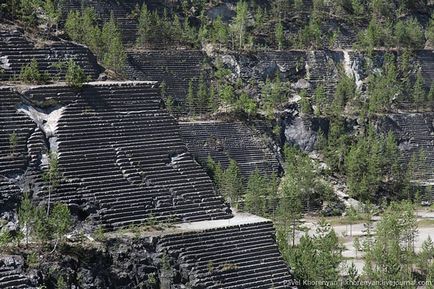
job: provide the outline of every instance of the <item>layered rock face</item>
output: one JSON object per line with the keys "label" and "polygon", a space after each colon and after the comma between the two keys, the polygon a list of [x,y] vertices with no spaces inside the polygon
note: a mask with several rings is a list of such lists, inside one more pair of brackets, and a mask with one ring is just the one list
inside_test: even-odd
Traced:
{"label": "layered rock face", "polygon": [[[275,234],[271,221],[248,214],[240,214],[229,220],[220,220],[179,224],[164,231],[145,232],[134,237],[124,236],[114,233],[104,242],[104,250],[97,244],[85,246],[77,244],[68,244],[50,256],[40,255],[38,263],[34,264],[25,261],[26,254],[18,254],[0,257],[0,288],[35,288],[42,283],[47,284],[56,284],[61,276],[73,288],[116,288],[127,289],[131,288],[166,289],[191,288],[189,289],[208,288],[296,288],[296,283],[288,267],[280,255],[275,240]],[[2,274],[6,276],[2,279]]]}
{"label": "layered rock face", "polygon": [[122,41],[127,44],[135,43],[137,31],[137,19],[132,15],[138,12],[139,7],[145,2],[144,0],[136,1],[121,1],[111,0],[102,2],[94,0],[85,1],[75,0],[65,0],[63,4],[64,19],[66,19],[67,13],[74,10],[79,11],[88,7],[94,9],[99,19],[103,22],[108,21],[112,14],[115,19],[119,28],[122,32]]}
{"label": "layered rock face", "polygon": [[26,288],[30,289],[35,288],[32,284],[33,283],[31,279],[25,275],[23,267],[25,262],[22,256],[16,255],[10,256],[0,256],[0,288]]}
{"label": "layered rock face", "polygon": [[206,55],[202,52],[198,50],[171,50],[153,51],[149,50],[147,51],[132,51],[128,53],[126,72],[129,79],[135,80],[158,81],[166,87],[165,95],[166,99],[169,95],[178,105],[184,105],[188,92],[189,82],[192,81],[194,87],[196,87],[200,75],[206,73],[202,66],[207,60]]}
{"label": "layered rock face", "polygon": [[275,232],[270,222],[248,223],[244,220],[244,224],[210,229],[200,232],[193,232],[164,236],[158,244],[158,251],[166,252],[170,256],[175,258],[175,262],[179,263],[181,278],[188,280],[191,288],[292,288],[295,284],[288,267],[281,257],[275,242]]}
{"label": "layered rock face", "polygon": [[[73,212],[80,212],[110,230],[146,222],[151,219],[158,223],[168,221],[182,224],[161,231],[149,232],[136,239],[114,232],[105,244],[106,250],[84,248],[79,244],[70,244],[59,249],[57,257],[49,258],[39,256],[39,264],[30,264],[25,254],[18,252],[5,258],[19,261],[0,265],[1,271],[10,277],[0,279],[1,288],[34,288],[42,284],[53,284],[63,275],[68,283],[83,288],[169,288],[274,288],[292,288],[293,279],[277,248],[272,225],[268,220],[249,215],[232,218],[232,212],[214,190],[211,180],[193,158],[181,138],[177,122],[164,110],[155,82],[96,82],[87,84],[78,91],[62,85],[45,85],[19,89],[2,86],[2,115],[12,121],[2,123],[2,160],[11,166],[4,169],[5,179],[0,185],[7,190],[2,195],[2,202],[12,204],[2,215],[12,226],[16,221],[12,212],[23,190],[31,190],[34,200],[43,203],[63,202],[68,204]],[[40,178],[49,161],[49,152],[57,154],[60,183],[49,192],[48,184]],[[17,131],[17,144],[12,154],[7,147],[9,132]],[[254,142],[248,149],[261,151]],[[55,274],[45,268],[55,268]]]}
{"label": "layered rock face", "polygon": [[[204,171],[193,159],[180,138],[177,123],[161,106],[161,101],[154,83],[125,83],[101,83],[89,84],[79,92],[67,87],[55,85],[31,88],[20,95],[11,91],[11,107],[20,106],[19,111],[29,116],[26,120],[33,130],[37,123],[45,135],[50,150],[58,154],[59,171],[62,176],[60,187],[51,193],[51,202],[59,201],[82,207],[96,206],[101,223],[108,227],[121,227],[134,223],[140,223],[152,216],[158,219],[172,218],[177,221],[192,221],[231,217],[230,212],[221,198],[215,192],[211,181]],[[38,165],[29,167],[28,175],[34,176],[34,189],[38,197],[48,201],[47,185],[38,177],[38,172],[44,170],[46,163],[46,151],[41,147],[39,153],[42,160]],[[57,103],[52,109],[44,111],[37,105],[49,101]],[[29,132],[25,135],[20,135],[24,145],[33,139],[34,135]],[[30,154],[37,159],[38,153],[32,145]]]}
{"label": "layered rock face", "polygon": [[213,160],[220,163],[224,169],[227,167],[230,159],[235,160],[239,166],[241,173],[246,180],[256,168],[264,175],[269,175],[279,172],[279,163],[276,157],[261,137],[259,132],[256,132],[242,123],[232,122],[206,121],[198,122],[181,122],[180,125],[182,138],[185,142],[188,148],[201,163],[206,163],[208,156],[211,156]]}
{"label": "layered rock face", "polygon": [[13,80],[19,76],[22,68],[26,65],[33,59],[37,61],[39,70],[48,73],[49,78],[63,79],[65,75],[64,65],[62,69],[62,63],[70,59],[74,60],[84,71],[91,79],[96,79],[102,70],[102,69],[97,63],[96,59],[87,47],[78,44],[57,39],[43,42],[40,40],[38,42],[27,37],[21,29],[8,25],[0,24],[0,81]]}
{"label": "layered rock face", "polygon": [[412,158],[416,160],[414,176],[416,181],[426,186],[432,186],[434,182],[434,113],[430,113],[407,113],[391,114],[386,116],[379,121],[379,127],[385,131],[393,131],[397,136],[400,148],[404,152],[403,157],[404,157],[403,162],[409,163]]}

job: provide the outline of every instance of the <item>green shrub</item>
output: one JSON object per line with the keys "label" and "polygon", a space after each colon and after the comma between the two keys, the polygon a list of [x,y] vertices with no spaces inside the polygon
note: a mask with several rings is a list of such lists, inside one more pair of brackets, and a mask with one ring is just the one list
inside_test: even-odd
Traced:
{"label": "green shrub", "polygon": [[315,20],[312,18],[308,25],[307,25],[300,31],[299,32],[297,36],[297,44],[298,48],[312,48],[310,47],[316,48],[321,47],[321,35],[322,35],[319,23]]}
{"label": "green shrub", "polygon": [[169,113],[173,113],[174,107],[174,101],[173,97],[169,95],[168,97],[167,95],[166,102],[166,106],[167,110]]}
{"label": "green shrub", "polygon": [[329,105],[327,95],[325,90],[324,85],[320,85],[315,89],[314,94],[314,96],[313,96],[316,107],[315,108],[315,115],[319,116],[319,115],[327,113]]}
{"label": "green shrub", "polygon": [[17,6],[18,7],[17,11],[17,15],[19,19],[23,21],[26,26],[30,27],[37,24],[37,13],[38,9],[40,6],[40,2],[37,0],[20,0]]}
{"label": "green shrub", "polygon": [[413,101],[417,104],[420,104],[426,101],[427,100],[427,96],[425,90],[424,80],[420,71],[419,70],[416,76],[416,80],[413,87],[412,96]]}
{"label": "green shrub", "polygon": [[283,26],[281,22],[282,21],[278,21],[275,27],[275,38],[278,45],[278,49],[280,50],[284,48],[284,44],[285,38]]}
{"label": "green shrub", "polygon": [[63,276],[60,275],[57,279],[56,289],[66,289],[68,288],[67,285],[66,281],[64,280]]}
{"label": "green shrub", "polygon": [[157,283],[156,275],[155,273],[151,273],[147,275],[147,283],[150,285],[156,285]]}
{"label": "green shrub", "polygon": [[341,73],[340,78],[338,83],[336,87],[336,89],[333,101],[333,107],[336,109],[340,109],[344,108],[348,101],[352,100],[355,98],[356,94],[356,87],[355,80],[351,77],[349,77],[346,73],[342,72]]}
{"label": "green shrub", "polygon": [[18,136],[16,132],[15,131],[9,135],[9,146],[12,154],[15,154],[18,143]]}
{"label": "green shrub", "polygon": [[4,246],[6,245],[12,241],[12,237],[9,232],[10,231],[0,231],[0,247]]}
{"label": "green shrub", "polygon": [[112,15],[109,21],[104,24],[101,34],[102,43],[104,47],[103,46],[103,51],[102,58],[104,65],[112,69],[116,72],[121,72],[125,64],[126,58],[126,53],[122,41],[122,37],[119,29],[114,19],[114,16]]}
{"label": "green shrub", "polygon": [[81,42],[83,36],[82,33],[81,19],[81,15],[80,11],[76,10],[71,10],[68,14],[67,18],[65,22],[64,28],[69,37],[74,41]]}
{"label": "green shrub", "polygon": [[372,50],[373,48],[380,47],[387,47],[393,44],[393,35],[392,26],[390,22],[380,23],[374,16],[369,23],[368,27],[364,30],[359,32],[357,36],[357,44],[360,48]]}
{"label": "green shrub", "polygon": [[98,226],[93,233],[93,235],[94,239],[101,242],[105,240],[104,229],[102,226]]}
{"label": "green shrub", "polygon": [[239,101],[238,99],[237,105],[238,109],[242,110],[250,116],[256,114],[257,109],[256,102],[252,99],[244,92],[240,95]]}
{"label": "green shrub", "polygon": [[65,30],[71,39],[84,44],[88,46],[91,51],[95,53],[100,61],[107,67],[119,73],[125,65],[126,57],[126,53],[122,41],[122,35],[118,28],[113,15],[111,15],[110,20],[104,24],[102,29],[98,28],[96,14],[93,8],[85,8],[82,12],[72,11],[69,13],[65,23]]}
{"label": "green shrub", "polygon": [[400,20],[395,24],[394,31],[394,35],[398,46],[411,48],[416,49],[423,48],[425,42],[423,28],[415,18],[412,18],[404,21]]}
{"label": "green shrub", "polygon": [[49,78],[50,78],[47,72],[42,73],[40,72],[38,64],[35,58],[33,58],[30,63],[29,63],[21,68],[21,72],[20,73],[19,78],[22,82],[36,84],[44,83],[48,82]]}
{"label": "green shrub", "polygon": [[221,89],[219,94],[220,96],[220,98],[225,104],[230,105],[234,103],[235,101],[235,95],[234,90],[232,86],[228,84],[225,84]]}
{"label": "green shrub", "polygon": [[56,5],[57,3],[55,2],[59,2],[61,1],[50,0],[46,0],[43,4],[43,8],[45,12],[46,20],[48,27],[50,27],[57,24],[61,15],[61,12],[60,5]]}
{"label": "green shrub", "polygon": [[308,99],[307,93],[304,89],[300,94],[301,99],[300,100],[300,108],[301,112],[305,114],[310,115],[313,113],[312,107],[311,105],[309,97]]}
{"label": "green shrub", "polygon": [[53,208],[48,221],[51,229],[54,235],[56,236],[57,240],[61,240],[66,233],[68,232],[72,224],[72,221],[71,214],[67,205],[62,203],[56,203],[53,207]]}
{"label": "green shrub", "polygon": [[431,19],[427,28],[426,33],[426,37],[430,43],[432,48],[434,45],[434,11],[431,15]]}
{"label": "green shrub", "polygon": [[26,258],[26,265],[30,267],[31,268],[36,268],[39,264],[39,260],[37,252],[32,252],[28,254]]}
{"label": "green shrub", "polygon": [[72,87],[75,88],[81,88],[85,82],[89,79],[86,75],[84,71],[74,60],[70,59],[67,63],[67,68],[65,78],[66,83]]}
{"label": "green shrub", "polygon": [[393,1],[387,0],[371,0],[370,3],[370,7],[373,14],[377,17],[382,17],[380,16],[387,17],[393,15],[394,11],[393,10]]}

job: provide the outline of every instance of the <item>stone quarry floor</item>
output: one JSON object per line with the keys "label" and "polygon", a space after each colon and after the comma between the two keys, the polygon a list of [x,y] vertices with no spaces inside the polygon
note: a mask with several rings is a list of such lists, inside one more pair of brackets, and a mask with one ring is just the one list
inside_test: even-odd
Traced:
{"label": "stone quarry floor", "polygon": [[[150,236],[160,236],[183,233],[190,232],[198,232],[213,229],[234,226],[265,222],[271,221],[268,219],[243,212],[237,212],[235,208],[231,208],[234,216],[229,219],[211,220],[176,224],[159,229],[147,226],[139,226],[135,229],[128,228],[128,229],[105,233],[105,236],[109,238],[115,238],[121,236],[133,236],[138,234],[142,237]],[[158,225],[154,227],[159,227]]]}
{"label": "stone quarry floor", "polygon": [[[363,252],[356,252],[353,242],[355,237],[359,237],[360,241],[364,235],[365,237],[365,228],[363,222],[359,222],[352,225],[352,236],[350,236],[350,225],[332,224],[332,226],[338,236],[343,243],[344,248],[343,253],[344,261],[342,265],[342,273],[346,273],[346,267],[347,269],[353,262],[359,273],[363,272],[364,263],[363,258]],[[434,212],[425,209],[417,210],[418,231],[415,243],[415,247],[416,253],[420,251],[424,241],[429,237],[434,240]],[[306,218],[306,223],[303,225],[307,228],[310,235],[314,234],[315,230],[317,227],[319,219],[311,218]],[[376,224],[380,219],[380,217],[374,217],[373,219],[374,229]]]}

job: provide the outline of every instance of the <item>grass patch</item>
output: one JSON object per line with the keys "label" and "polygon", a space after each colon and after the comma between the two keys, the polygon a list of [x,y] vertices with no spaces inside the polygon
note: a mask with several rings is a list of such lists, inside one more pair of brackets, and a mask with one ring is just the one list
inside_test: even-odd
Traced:
{"label": "grass patch", "polygon": [[326,217],[325,220],[333,226],[334,225],[345,225],[365,223],[367,220],[366,216],[361,214],[355,218],[351,220],[348,216],[342,216],[330,217]]}
{"label": "grass patch", "polygon": [[434,227],[434,219],[423,219],[418,221],[418,226],[421,227]]}

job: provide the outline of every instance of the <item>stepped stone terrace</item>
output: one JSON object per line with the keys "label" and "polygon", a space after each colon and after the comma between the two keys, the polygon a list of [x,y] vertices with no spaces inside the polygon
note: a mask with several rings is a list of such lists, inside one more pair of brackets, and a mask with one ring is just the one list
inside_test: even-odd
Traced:
{"label": "stepped stone terrace", "polygon": [[47,72],[51,78],[57,79],[64,79],[66,69],[62,69],[58,66],[69,59],[73,59],[84,71],[91,79],[96,79],[99,75],[102,69],[97,63],[96,59],[87,47],[75,43],[57,39],[43,42],[40,40],[37,41],[30,38],[19,28],[4,24],[0,24],[0,81],[15,80],[20,74],[22,68],[34,59],[36,60],[40,71]]}
{"label": "stepped stone terrace", "polygon": [[[189,288],[235,288],[239,289],[250,288],[297,288],[289,268],[281,256],[276,243],[274,229],[270,220],[247,213],[234,212],[234,218],[226,219],[194,222],[178,224],[160,231],[149,230],[139,233],[125,233],[129,236],[155,244],[150,251],[155,252],[156,259],[161,260],[165,259],[169,266],[176,270],[165,269],[163,265],[160,269],[171,271],[165,273],[167,284],[181,284]],[[117,240],[119,232],[111,232],[106,235],[111,240]]]}
{"label": "stepped stone terrace", "polygon": [[5,289],[17,289],[21,288],[30,289],[34,288],[28,277],[22,274],[21,269],[24,264],[24,259],[20,256],[0,256],[0,288]]}
{"label": "stepped stone terrace", "polygon": [[295,288],[293,278],[288,267],[280,255],[275,239],[275,233],[271,222],[262,218],[247,214],[240,214],[229,220],[221,220],[179,225],[177,229],[183,233],[167,234],[160,239],[157,246],[157,252],[168,255],[179,264],[181,278],[187,281],[193,289],[205,288],[291,288]]}
{"label": "stepped stone terrace", "polygon": [[385,117],[384,118],[381,123],[381,128],[386,131],[390,130],[395,133],[400,145],[400,149],[404,152],[402,162],[408,163],[412,157],[423,158],[418,160],[417,169],[414,173],[415,180],[419,182],[424,183],[428,186],[434,184],[434,113],[425,112],[427,113],[406,113],[392,114]]}
{"label": "stepped stone terrace", "polygon": [[[216,194],[212,182],[203,169],[193,158],[180,138],[178,125],[173,117],[164,109],[155,82],[94,82],[86,85],[80,92],[63,85],[49,85],[32,87],[24,90],[19,93],[9,88],[1,88],[3,115],[18,114],[3,138],[14,129],[24,130],[19,136],[18,148],[25,157],[24,147],[28,146],[30,155],[39,160],[30,164],[26,173],[34,177],[36,196],[46,200],[48,196],[48,185],[40,179],[41,172],[47,167],[47,146],[57,153],[61,178],[60,185],[50,194],[51,202],[65,202],[71,205],[91,207],[97,210],[101,223],[110,229],[140,223],[151,217],[157,220],[171,219],[176,222],[189,222],[193,221],[228,218],[232,216],[231,211],[220,196]],[[15,166],[9,170],[25,170],[26,163],[20,155],[16,155],[16,163],[7,161]],[[2,160],[8,155],[6,143],[2,147]],[[41,131],[44,141],[40,143]]]}
{"label": "stepped stone terrace", "polygon": [[188,148],[201,163],[206,163],[208,156],[211,156],[216,162],[220,162],[223,168],[227,167],[230,159],[235,160],[239,166],[241,173],[246,180],[256,168],[263,174],[271,175],[274,172],[279,172],[279,163],[275,156],[262,138],[259,133],[239,122],[199,121],[193,122],[180,122],[181,136]]}
{"label": "stepped stone terrace", "polygon": [[167,88],[166,95],[171,97],[179,104],[183,104],[188,92],[189,81],[191,80],[196,84],[200,74],[204,72],[201,64],[206,60],[206,55],[202,52],[198,50],[171,50],[152,51],[148,50],[144,51],[136,50],[138,51],[130,50],[128,54],[126,73],[129,79],[149,81],[158,81],[165,84]]}
{"label": "stepped stone terrace", "polygon": [[107,0],[102,3],[99,1],[91,0],[87,1],[75,0],[65,0],[63,3],[64,20],[67,16],[67,13],[74,10],[81,11],[83,8],[90,7],[94,9],[101,22],[107,22],[110,18],[113,15],[122,33],[123,42],[129,44],[135,42],[136,38],[138,21],[136,17],[133,17],[133,14],[138,12],[136,10],[143,4],[144,0],[136,1],[125,1]]}

